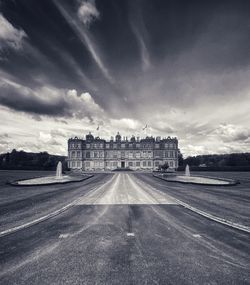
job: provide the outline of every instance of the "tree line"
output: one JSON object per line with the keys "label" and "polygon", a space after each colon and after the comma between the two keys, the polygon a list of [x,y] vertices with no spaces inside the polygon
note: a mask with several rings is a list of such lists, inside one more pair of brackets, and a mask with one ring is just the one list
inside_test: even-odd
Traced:
{"label": "tree line", "polygon": [[194,170],[199,168],[202,170],[245,170],[250,171],[250,153],[242,153],[220,154],[201,155],[195,156],[190,156],[184,159],[181,153],[179,153],[179,167],[181,171],[187,164],[193,168]]}
{"label": "tree line", "polygon": [[13,170],[55,170],[58,162],[61,161],[63,165],[63,169],[65,170],[67,169],[66,156],[52,155],[46,152],[35,153],[31,153],[23,151],[18,151],[14,149],[12,151],[4,154],[0,154],[0,169]]}

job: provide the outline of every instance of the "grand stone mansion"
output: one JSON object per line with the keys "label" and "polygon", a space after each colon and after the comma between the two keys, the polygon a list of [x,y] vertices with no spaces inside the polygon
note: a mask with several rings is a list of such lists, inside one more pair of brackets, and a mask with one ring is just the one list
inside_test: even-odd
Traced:
{"label": "grand stone mansion", "polygon": [[141,139],[133,136],[129,139],[125,138],[122,139],[119,133],[115,136],[115,140],[112,136],[109,141],[96,137],[89,133],[84,140],[77,137],[68,139],[68,167],[71,169],[94,170],[112,170],[120,168],[122,169],[143,170],[153,170],[167,162],[170,168],[175,169],[178,167],[178,139],[169,137],[161,139],[160,137],[148,137]]}

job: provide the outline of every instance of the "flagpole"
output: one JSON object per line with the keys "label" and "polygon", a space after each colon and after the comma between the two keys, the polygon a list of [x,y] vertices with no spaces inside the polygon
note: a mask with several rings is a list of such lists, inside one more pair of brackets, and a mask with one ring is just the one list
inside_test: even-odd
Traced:
{"label": "flagpole", "polygon": [[145,137],[147,137],[147,131],[148,125],[146,123],[146,125],[143,129],[144,132],[145,130]]}
{"label": "flagpole", "polygon": [[99,138],[100,138],[100,134],[99,130],[100,128],[98,123],[98,126],[96,130],[99,132],[97,133]]}

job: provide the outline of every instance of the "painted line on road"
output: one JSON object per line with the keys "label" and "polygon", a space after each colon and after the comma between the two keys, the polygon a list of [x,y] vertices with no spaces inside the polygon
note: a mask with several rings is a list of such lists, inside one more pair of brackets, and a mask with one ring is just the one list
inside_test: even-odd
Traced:
{"label": "painted line on road", "polygon": [[[81,196],[75,200],[61,208],[53,212],[43,216],[39,218],[21,225],[0,232],[0,238],[4,236],[8,235],[32,226],[47,220],[56,216],[64,212],[75,205],[85,196],[83,195]],[[106,182],[101,186],[97,186],[90,190],[87,194],[90,192],[96,191],[96,189],[97,189],[108,183],[111,180],[109,180]]]}
{"label": "painted line on road", "polygon": [[[213,215],[198,209],[194,207],[175,198],[169,194],[166,194],[172,197],[177,203],[190,210],[196,213],[209,219],[236,229],[239,230],[249,233],[250,233],[250,227],[239,224]],[[156,190],[154,191],[163,192],[161,191],[160,191],[154,188]],[[167,180],[163,179],[161,180],[165,180],[165,181]]]}
{"label": "painted line on road", "polygon": [[67,210],[71,207],[75,205],[75,203],[80,199],[77,199],[69,204],[51,213],[34,220],[30,222],[23,224],[19,226],[14,227],[4,231],[0,232],[0,237],[2,237],[13,233],[18,231],[29,227],[44,221],[56,216]]}
{"label": "painted line on road", "polygon": [[198,209],[187,204],[177,199],[175,200],[178,201],[179,204],[188,209],[196,213],[209,219],[225,225],[229,226],[229,227],[237,229],[245,232],[250,233],[250,227],[239,224],[213,215]]}

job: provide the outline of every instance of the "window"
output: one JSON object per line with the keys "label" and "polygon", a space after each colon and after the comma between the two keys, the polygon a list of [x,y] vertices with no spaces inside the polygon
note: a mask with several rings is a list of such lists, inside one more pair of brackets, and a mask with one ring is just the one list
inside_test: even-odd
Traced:
{"label": "window", "polygon": [[90,167],[90,162],[86,161],[85,164],[86,167]]}
{"label": "window", "polygon": [[72,151],[72,158],[75,158],[75,151]]}
{"label": "window", "polygon": [[115,150],[117,148],[117,144],[114,144],[113,147]]}
{"label": "window", "polygon": [[136,143],[136,148],[140,148],[140,144],[138,143]]}
{"label": "window", "polygon": [[173,167],[173,161],[170,161],[170,165],[169,163],[170,167]]}
{"label": "window", "polygon": [[169,148],[173,148],[173,144],[171,143],[170,142]]}
{"label": "window", "polygon": [[77,151],[77,158],[81,157],[80,156],[80,151]]}
{"label": "window", "polygon": [[140,161],[137,161],[136,163],[136,167],[140,167]]}
{"label": "window", "polygon": [[98,158],[99,157],[99,153],[98,152],[94,152],[94,158]]}
{"label": "window", "polygon": [[133,166],[133,162],[129,161],[131,162],[128,162],[128,164],[131,168]]}
{"label": "window", "polygon": [[151,161],[148,161],[148,167],[151,167]]}
{"label": "window", "polygon": [[121,148],[125,148],[125,144],[123,142],[121,145]]}
{"label": "window", "polygon": [[146,161],[143,161],[143,167],[146,167],[147,163],[146,165]]}
{"label": "window", "polygon": [[90,148],[90,144],[86,144],[86,148]]}
{"label": "window", "polygon": [[131,143],[129,143],[129,148],[132,148],[133,146],[133,144]]}
{"label": "window", "polygon": [[110,148],[110,144],[106,144],[106,148]]}
{"label": "window", "polygon": [[169,144],[167,143],[165,143],[165,148],[169,148]]}
{"label": "window", "polygon": [[155,148],[159,149],[160,145],[159,144],[155,144]]}
{"label": "window", "polygon": [[74,148],[74,143],[73,144],[72,142],[71,147]]}
{"label": "window", "polygon": [[90,152],[88,150],[86,153],[86,158],[90,158]]}
{"label": "window", "polygon": [[80,167],[80,161],[77,161],[77,167]]}
{"label": "window", "polygon": [[75,161],[72,162],[72,167],[75,167]]}
{"label": "window", "polygon": [[81,148],[81,144],[79,142],[78,146],[79,150]]}
{"label": "window", "polygon": [[117,162],[113,162],[113,166],[116,167],[117,167]]}
{"label": "window", "polygon": [[101,142],[99,146],[101,148],[103,148],[103,144]]}
{"label": "window", "polygon": [[170,157],[173,157],[173,151],[170,151]]}
{"label": "window", "polygon": [[158,157],[160,157],[160,151],[158,150],[155,151],[155,156]]}
{"label": "window", "polygon": [[159,161],[156,161],[155,164],[156,167],[160,166],[159,165]]}

